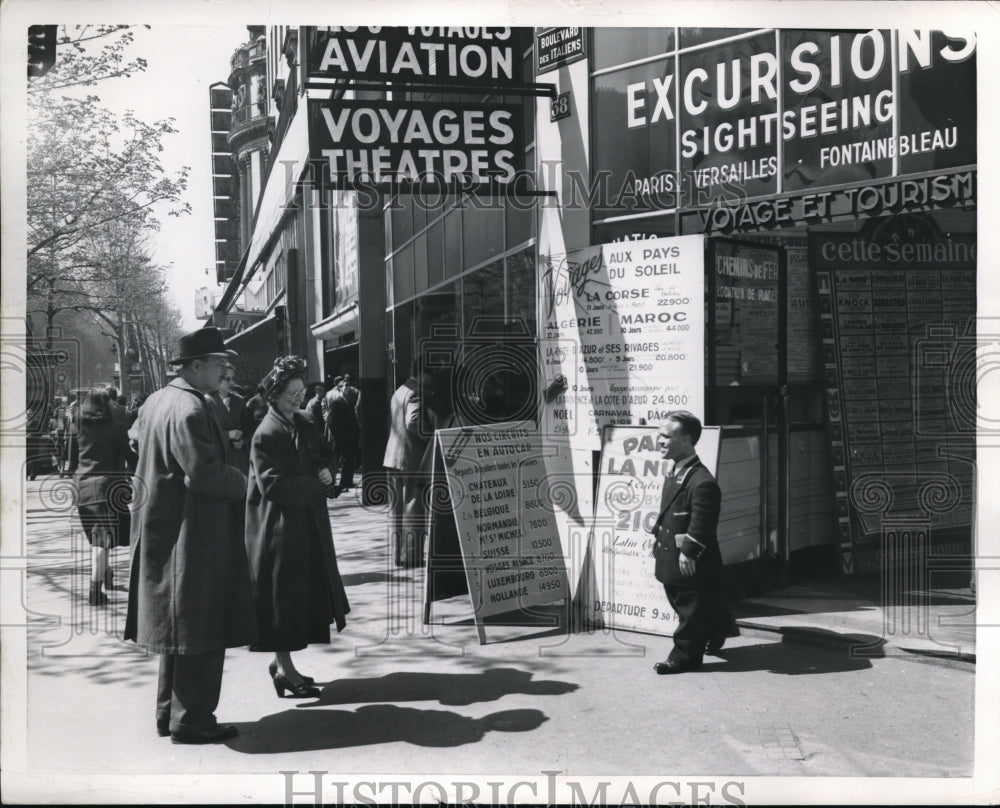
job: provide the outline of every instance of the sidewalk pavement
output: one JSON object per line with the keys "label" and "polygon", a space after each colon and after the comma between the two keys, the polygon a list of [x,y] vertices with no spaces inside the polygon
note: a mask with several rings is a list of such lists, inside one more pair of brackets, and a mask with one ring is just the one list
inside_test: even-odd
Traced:
{"label": "sidewalk pavement", "polygon": [[[456,773],[649,775],[673,772],[726,772],[746,776],[970,777],[973,763],[975,666],[968,661],[914,666],[912,659],[940,662],[940,646],[952,642],[955,660],[972,660],[972,606],[959,593],[939,593],[928,603],[908,606],[901,614],[929,630],[906,633],[873,589],[846,581],[791,587],[735,604],[742,633],[697,673],[661,678],[651,667],[669,651],[669,638],[601,629],[566,635],[557,626],[487,625],[487,644],[479,645],[468,595],[436,603],[431,626],[423,625],[423,569],[397,569],[390,559],[386,508],[362,506],[354,490],[329,504],[340,569],[352,607],[346,630],[326,645],[294,653],[298,669],[315,677],[323,692],[318,699],[278,699],[266,672],[270,655],[228,650],[218,719],[237,725],[240,735],[222,745],[186,747],[155,736],[154,711],[157,658],[121,641],[129,555],[123,547],[113,553],[117,586],[108,608],[86,606],[88,551],[65,482],[49,475],[24,484],[25,511],[28,756],[39,784],[54,774],[271,774],[264,802],[284,801],[284,771],[399,774]],[[181,801],[212,801],[195,789],[170,796]],[[127,801],[162,801],[164,796],[135,791]]]}
{"label": "sidewalk pavement", "polygon": [[899,584],[896,576],[866,575],[807,582],[781,588],[736,602],[732,607],[742,631],[778,634],[784,641],[851,647],[852,653],[870,657],[891,654],[923,661],[967,664],[976,662],[975,647],[976,599],[969,587],[943,587],[920,590]]}

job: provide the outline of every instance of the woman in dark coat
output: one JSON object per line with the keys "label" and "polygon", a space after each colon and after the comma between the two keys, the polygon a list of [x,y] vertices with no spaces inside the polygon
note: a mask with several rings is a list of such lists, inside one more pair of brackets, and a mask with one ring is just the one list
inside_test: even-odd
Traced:
{"label": "woman in dark coat", "polygon": [[105,389],[92,390],[80,407],[78,432],[79,458],[75,480],[78,492],[78,512],[85,533],[91,545],[91,569],[89,603],[94,606],[107,604],[107,595],[101,588],[110,589],[113,583],[109,557],[110,548],[129,545],[131,486],[130,476],[126,470],[126,455],[129,450],[126,423],[112,411],[110,397]]}
{"label": "woman in dark coat", "polygon": [[326,503],[328,486],[333,483],[328,456],[323,451],[319,428],[299,405],[305,393],[305,362],[296,356],[276,359],[274,367],[262,383],[270,408],[252,437],[247,499],[246,536],[260,640],[250,649],[275,652],[270,671],[276,692],[282,697],[287,689],[295,697],[312,697],[320,695],[311,678],[301,675],[295,668],[290,654],[312,643],[330,643],[330,624],[335,622],[339,632],[344,628],[349,607],[337,564]]}

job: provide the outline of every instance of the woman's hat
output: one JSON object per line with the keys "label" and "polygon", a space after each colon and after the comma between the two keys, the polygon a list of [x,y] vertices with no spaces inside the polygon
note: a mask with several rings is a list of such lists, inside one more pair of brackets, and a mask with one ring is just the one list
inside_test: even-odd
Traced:
{"label": "woman's hat", "polygon": [[219,329],[215,327],[207,327],[190,332],[179,337],[175,343],[174,357],[168,363],[173,364],[179,364],[188,360],[210,356],[233,358],[237,356],[236,352],[226,349]]}

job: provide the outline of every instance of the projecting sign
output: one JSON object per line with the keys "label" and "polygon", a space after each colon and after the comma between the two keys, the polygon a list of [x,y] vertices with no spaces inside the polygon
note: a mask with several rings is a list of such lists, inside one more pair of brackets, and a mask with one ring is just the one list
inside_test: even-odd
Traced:
{"label": "projecting sign", "polygon": [[434,84],[520,83],[523,78],[522,29],[503,27],[418,26],[413,27],[347,26],[307,28],[308,41],[306,74],[309,79],[339,79],[416,82]]}
{"label": "projecting sign", "polygon": [[454,102],[421,102],[374,100],[310,100],[308,104],[311,158],[323,165],[331,182],[341,189],[390,185],[510,185],[523,170],[525,157],[520,104],[470,104]]}
{"label": "projecting sign", "polygon": [[581,27],[559,27],[544,30],[536,34],[536,61],[538,74],[548,72],[558,67],[568,65],[585,58],[586,54],[584,33]]}

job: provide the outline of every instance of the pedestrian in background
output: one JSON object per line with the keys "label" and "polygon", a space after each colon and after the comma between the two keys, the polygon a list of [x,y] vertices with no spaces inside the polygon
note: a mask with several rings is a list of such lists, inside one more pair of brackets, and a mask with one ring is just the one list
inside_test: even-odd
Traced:
{"label": "pedestrian in background", "polygon": [[64,444],[65,450],[63,459],[64,463],[60,471],[60,477],[74,475],[78,466],[79,456],[78,433],[79,402],[76,395],[70,394],[64,414],[64,432],[65,440]]}
{"label": "pedestrian in background", "polygon": [[324,402],[326,391],[325,385],[321,382],[313,382],[308,388],[312,394],[307,396],[307,400],[304,409],[310,413],[313,421],[321,431],[325,431]]}
{"label": "pedestrian in background", "polygon": [[109,556],[111,548],[129,545],[131,486],[130,475],[126,468],[126,456],[128,452],[128,439],[125,421],[112,409],[112,400],[107,390],[94,388],[85,399],[79,410],[79,461],[75,479],[78,495],[78,513],[85,534],[91,546],[91,563],[89,605],[103,605],[107,603],[107,591],[113,587],[113,576]]}
{"label": "pedestrian in background", "polygon": [[125,638],[161,655],[156,708],[156,726],[161,737],[170,734],[174,743],[196,744],[222,741],[237,735],[236,727],[218,724],[215,714],[220,695],[226,648],[248,645],[256,639],[250,579],[243,534],[243,504],[247,488],[247,476],[226,462],[229,446],[206,395],[218,389],[227,368],[229,357],[218,328],[203,328],[179,337],[171,364],[180,365],[178,376],[144,402],[136,425],[139,459],[136,480],[143,490],[133,514],[131,575]]}
{"label": "pedestrian in background", "polygon": [[342,395],[355,413],[356,417],[360,418],[360,390],[352,384],[352,378],[350,374],[345,374],[342,379],[341,384]]}
{"label": "pedestrian in background", "polygon": [[261,422],[267,411],[268,407],[262,386],[258,384],[255,394],[246,400],[245,407],[247,415],[245,423],[247,429],[244,437],[249,442],[252,435]]}
{"label": "pedestrian in background", "polygon": [[653,666],[658,674],[675,674],[700,668],[705,653],[714,655],[721,649],[727,637],[738,634],[733,617],[725,608],[722,590],[722,559],[717,536],[717,529],[721,504],[721,491],[714,477],[699,459],[694,448],[702,433],[701,421],[689,411],[678,410],[669,413],[660,427],[657,441],[662,457],[675,462],[664,483],[659,516],[651,531],[656,538],[653,550],[655,561],[655,577],[663,584],[667,597],[679,620],[673,635],[673,647],[667,659]]}
{"label": "pedestrian in background", "polygon": [[360,434],[360,427],[356,411],[345,393],[345,380],[350,377],[342,377],[326,396],[326,417],[327,429],[336,464],[340,471],[336,492],[341,493],[352,488],[354,484],[353,475],[358,463],[358,449]]}
{"label": "pedestrian in background", "polygon": [[305,361],[296,356],[280,357],[262,384],[270,407],[252,440],[250,454],[250,475],[247,493],[246,535],[259,637],[250,650],[274,652],[274,659],[268,667],[277,696],[314,697],[320,693],[312,677],[305,676],[296,669],[290,653],[316,643],[330,643],[330,625],[335,622],[338,632],[344,629],[349,605],[338,567],[326,503],[328,487],[333,484],[333,471],[322,463],[323,449],[320,427],[299,405],[305,396]]}
{"label": "pedestrian in background", "polygon": [[236,369],[230,360],[218,390],[208,394],[215,409],[223,430],[229,442],[228,462],[241,470],[245,474],[249,472],[249,458],[248,437],[245,432],[245,427],[248,416],[244,399],[234,391]]}
{"label": "pedestrian in background", "polygon": [[426,416],[423,411],[422,396],[430,384],[421,371],[419,360],[413,360],[409,377],[394,392],[390,402],[390,432],[382,464],[388,469],[393,493],[393,515],[392,550],[396,566],[418,566],[422,561],[422,543],[424,512],[422,500],[423,483],[422,463],[429,437],[425,431]]}

